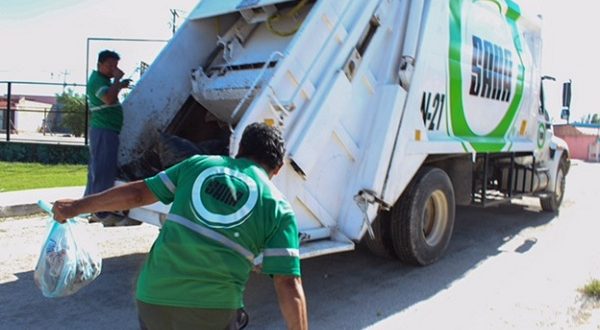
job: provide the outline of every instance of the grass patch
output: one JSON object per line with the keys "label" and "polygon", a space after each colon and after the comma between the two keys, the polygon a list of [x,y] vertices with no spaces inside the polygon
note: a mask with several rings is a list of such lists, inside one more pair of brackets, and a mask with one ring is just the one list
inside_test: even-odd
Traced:
{"label": "grass patch", "polygon": [[582,293],[589,297],[597,299],[600,299],[600,280],[594,279],[593,278],[590,283],[586,284],[581,290]]}
{"label": "grass patch", "polygon": [[51,165],[35,163],[0,162],[0,192],[45,188],[76,186],[82,186],[86,184],[87,176],[87,165],[77,165],[65,164]]}

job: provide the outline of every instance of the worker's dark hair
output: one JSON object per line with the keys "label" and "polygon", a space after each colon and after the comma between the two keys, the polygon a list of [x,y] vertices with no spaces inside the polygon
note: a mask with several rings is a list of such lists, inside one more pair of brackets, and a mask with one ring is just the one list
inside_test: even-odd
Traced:
{"label": "worker's dark hair", "polygon": [[118,60],[120,60],[120,58],[119,54],[113,51],[109,50],[104,50],[100,52],[98,56],[98,63],[102,63],[106,60],[110,58]]}
{"label": "worker's dark hair", "polygon": [[277,128],[271,127],[263,123],[254,123],[247,126],[244,131],[240,144],[239,151],[237,157],[244,157],[252,159],[258,162],[262,165],[266,167],[268,172],[278,169],[283,163],[283,159],[285,152],[284,140],[281,133]]}

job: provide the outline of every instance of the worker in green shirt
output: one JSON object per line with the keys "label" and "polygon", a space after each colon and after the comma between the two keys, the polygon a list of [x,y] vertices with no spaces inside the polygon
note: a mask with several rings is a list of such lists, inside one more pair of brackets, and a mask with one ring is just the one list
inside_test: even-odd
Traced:
{"label": "worker in green shirt", "polygon": [[285,198],[271,182],[270,178],[277,174],[283,163],[284,143],[279,130],[263,124],[250,124],[244,131],[236,158],[220,156],[194,156],[148,179],[135,182],[77,200],[59,200],[53,205],[54,218],[60,222],[82,213],[131,208],[156,202],[172,203],[171,209],[139,275],[136,293],[139,316],[148,329],[224,329],[235,320],[237,310],[243,306],[243,293],[256,257],[262,253],[262,272],[272,276],[282,312],[289,329],[307,329],[306,304],[300,274],[298,231],[294,212]]}
{"label": "worker in green shirt", "polygon": [[[118,66],[120,57],[115,51],[105,50],[100,52],[98,56],[97,69],[92,72],[88,80],[86,92],[89,109],[91,113],[89,140],[90,157],[88,167],[88,179],[84,196],[102,192],[112,187],[117,176],[117,154],[119,146],[119,135],[123,122],[123,111],[118,96],[121,90],[128,87],[130,82],[128,79],[121,80],[124,74]],[[92,215],[92,221],[101,222],[107,225],[113,225],[120,221],[128,219],[109,212],[100,212]]]}

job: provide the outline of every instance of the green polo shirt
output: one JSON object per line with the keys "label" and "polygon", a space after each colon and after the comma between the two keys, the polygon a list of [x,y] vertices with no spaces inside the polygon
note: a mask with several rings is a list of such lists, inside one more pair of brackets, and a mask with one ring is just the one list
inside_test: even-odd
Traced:
{"label": "green polo shirt", "polygon": [[110,79],[97,71],[93,71],[89,78],[86,90],[90,113],[91,111],[91,127],[108,129],[119,133],[121,129],[123,121],[123,113],[121,105],[118,101],[114,104],[109,105],[105,104],[102,98],[112,84]]}
{"label": "green polo shirt", "polygon": [[295,214],[283,195],[272,184],[263,168],[246,158],[236,159],[220,156],[194,156],[145,181],[146,185],[162,203],[173,203],[166,221],[153,245],[146,262],[139,276],[136,297],[146,303],[170,306],[217,309],[235,309],[243,307],[243,294],[252,266],[251,258],[263,252],[262,272],[266,274],[300,276],[299,243]]}

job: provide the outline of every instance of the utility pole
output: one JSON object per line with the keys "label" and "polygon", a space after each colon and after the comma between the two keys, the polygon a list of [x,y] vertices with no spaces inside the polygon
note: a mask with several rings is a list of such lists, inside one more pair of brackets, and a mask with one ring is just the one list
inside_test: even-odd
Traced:
{"label": "utility pole", "polygon": [[172,15],[172,20],[171,25],[172,29],[172,33],[174,36],[176,29],[176,20],[179,15],[177,9],[170,9],[170,11]]}
{"label": "utility pole", "polygon": [[64,94],[67,83],[67,76],[71,74],[70,73],[66,68],[65,71],[61,74],[63,74],[63,92]]}

